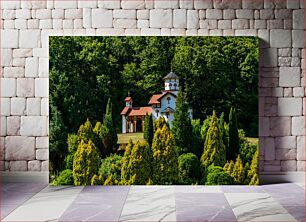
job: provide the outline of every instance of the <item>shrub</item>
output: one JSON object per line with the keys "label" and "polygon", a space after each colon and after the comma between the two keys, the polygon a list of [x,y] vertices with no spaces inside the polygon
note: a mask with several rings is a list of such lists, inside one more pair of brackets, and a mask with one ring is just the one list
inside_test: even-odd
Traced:
{"label": "shrub", "polygon": [[121,161],[121,181],[128,181],[129,179],[130,172],[128,171],[130,170],[129,165],[131,152],[133,148],[133,144],[134,145],[131,139],[130,139],[127,146],[126,145],[124,155]]}
{"label": "shrub", "polygon": [[234,108],[231,108],[229,116],[229,137],[227,153],[227,159],[231,160],[235,160],[238,154],[239,150],[239,137],[238,132],[237,119],[236,112]]}
{"label": "shrub", "polygon": [[233,184],[233,178],[219,166],[210,165],[207,170],[207,177],[205,185],[229,185]]}
{"label": "shrub", "polygon": [[196,153],[195,154],[200,158],[203,148],[203,141],[201,135],[201,126],[200,119],[196,119],[191,121],[192,127],[192,132],[193,136],[192,137],[194,149]]}
{"label": "shrub", "polygon": [[153,119],[151,113],[150,115],[146,115],[144,123],[144,138],[148,143],[150,147],[152,144],[153,136],[154,136]]}
{"label": "shrub", "polygon": [[135,184],[142,185],[147,183],[149,179],[152,175],[151,170],[151,165],[152,159],[151,150],[147,142],[143,141],[139,142],[138,140],[133,146],[133,147],[130,153],[129,161],[124,162],[127,166],[122,167],[126,170],[120,172],[122,172],[122,178],[124,178],[125,179],[121,182],[124,184]]}
{"label": "shrub", "polygon": [[178,169],[178,163],[177,159],[178,157],[177,150],[175,146],[173,137],[167,125],[163,125],[162,129],[157,129],[154,135],[152,147],[153,157],[153,177],[152,179],[155,184],[173,184],[177,181]]}
{"label": "shrub", "polygon": [[121,166],[122,156],[120,156],[116,154],[112,154],[108,157],[107,157],[101,161],[101,165],[99,169],[99,175],[102,175],[105,180],[105,185],[112,185],[119,184],[121,179]]}
{"label": "shrub", "polygon": [[188,153],[186,154],[182,154],[178,159],[178,174],[179,182],[182,184],[193,184],[197,183],[200,177],[200,163],[196,155],[192,153]]}
{"label": "shrub", "polygon": [[165,119],[164,117],[159,117],[159,118],[154,121],[153,120],[154,133],[155,133],[157,129],[162,129],[164,125],[165,127],[166,125],[169,129],[170,128],[168,123]]}
{"label": "shrub", "polygon": [[216,165],[217,166],[222,166],[225,164],[226,158],[226,152],[225,147],[222,140],[222,136],[218,127],[217,118],[216,114],[214,111],[213,114],[211,118],[211,121],[210,126],[208,130],[205,142],[204,147],[203,153],[201,157],[201,165],[205,168],[212,164]]}
{"label": "shrub", "polygon": [[245,141],[241,144],[239,152],[243,163],[246,164],[246,163],[251,164],[252,159],[254,155],[258,148],[258,146],[254,144],[252,144],[248,141]]}
{"label": "shrub", "polygon": [[103,185],[105,180],[103,176],[104,175],[101,175],[97,176],[99,175],[94,175],[91,180],[91,185]]}
{"label": "shrub", "polygon": [[94,144],[94,138],[95,138],[91,122],[90,122],[88,118],[85,123],[80,126],[77,134],[78,142],[78,144],[80,144],[82,140],[84,143],[88,143],[90,139]]}
{"label": "shrub", "polygon": [[204,143],[205,143],[206,138],[207,134],[210,124],[211,120],[211,116],[208,116],[203,122],[203,124],[201,128],[201,137]]}
{"label": "shrub", "polygon": [[68,169],[67,169],[63,171],[62,171],[57,178],[53,181],[53,185],[73,185],[74,181],[73,178],[73,174],[72,170]]}
{"label": "shrub", "polygon": [[75,154],[74,153],[73,166],[73,172],[74,184],[78,186],[79,185],[90,185],[92,177],[96,174],[99,168],[100,158],[95,146],[91,140],[89,140],[88,143],[81,141]]}
{"label": "shrub", "polygon": [[242,161],[240,157],[240,155],[238,155],[235,162],[234,162],[231,160],[228,164],[228,162],[225,164],[223,169],[233,178],[235,184],[244,184],[245,176],[245,172]]}
{"label": "shrub", "polygon": [[67,142],[68,148],[68,152],[71,153],[75,153],[78,147],[78,136],[75,134],[68,134]]}
{"label": "shrub", "polygon": [[65,169],[71,169],[72,171],[73,167],[73,163],[74,155],[73,153],[69,153],[65,158],[64,162],[65,164]]}
{"label": "shrub", "polygon": [[254,155],[250,166],[250,170],[248,171],[248,175],[249,185],[259,185],[258,170],[258,151],[257,149]]}

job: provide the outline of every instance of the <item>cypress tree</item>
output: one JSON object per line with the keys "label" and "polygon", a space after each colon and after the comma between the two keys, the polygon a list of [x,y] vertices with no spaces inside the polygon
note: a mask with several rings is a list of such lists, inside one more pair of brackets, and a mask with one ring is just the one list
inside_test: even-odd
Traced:
{"label": "cypress tree", "polygon": [[150,115],[146,115],[144,123],[144,138],[148,143],[150,147],[152,146],[152,142],[154,134],[153,123],[153,119],[151,113]]}
{"label": "cypress tree", "polygon": [[153,159],[153,179],[154,184],[162,184],[160,185],[169,184],[174,184],[178,179],[178,155],[174,140],[172,135],[167,125],[164,125],[162,129],[158,128],[154,135],[152,147]]}
{"label": "cypress tree", "polygon": [[117,139],[118,141],[116,130],[115,131],[112,115],[112,104],[109,98],[108,101],[106,109],[106,113],[103,120],[103,124],[101,127],[99,136],[102,138],[103,150],[102,154],[107,155],[115,151],[117,144]]}
{"label": "cypress tree", "polygon": [[124,181],[129,181],[129,177],[130,173],[129,170],[130,156],[134,145],[131,139],[130,139],[127,146],[126,145],[124,155],[121,161],[122,166],[121,169],[121,181],[126,182]]}
{"label": "cypress tree", "polygon": [[216,166],[222,166],[225,164],[226,158],[226,152],[225,147],[222,140],[222,136],[218,127],[217,117],[215,112],[214,110],[211,120],[210,126],[208,130],[205,142],[204,147],[203,153],[201,157],[201,163],[204,168],[208,167],[209,165],[213,164]]}
{"label": "cypress tree", "polygon": [[165,119],[164,117],[159,117],[158,119],[153,122],[154,134],[156,131],[156,130],[160,128],[160,129],[164,128],[162,127],[165,126],[169,128],[170,128],[168,123]]}
{"label": "cypress tree", "polygon": [[248,180],[250,180],[249,185],[259,185],[258,170],[258,150],[257,150],[254,155],[252,159],[252,161],[250,166],[250,170],[248,172]]}
{"label": "cypress tree", "polygon": [[231,108],[229,116],[229,137],[227,153],[227,159],[234,160],[235,160],[238,154],[239,150],[239,137],[237,123],[237,119],[236,112],[234,108]]}
{"label": "cypress tree", "polygon": [[173,135],[176,144],[180,149],[183,153],[187,153],[191,152],[195,154],[197,154],[197,150],[195,146],[194,148],[192,137],[193,138],[191,121],[188,112],[188,106],[184,100],[184,97],[182,92],[181,89],[178,93],[176,100],[176,109],[174,115],[174,119],[173,119],[171,131]]}

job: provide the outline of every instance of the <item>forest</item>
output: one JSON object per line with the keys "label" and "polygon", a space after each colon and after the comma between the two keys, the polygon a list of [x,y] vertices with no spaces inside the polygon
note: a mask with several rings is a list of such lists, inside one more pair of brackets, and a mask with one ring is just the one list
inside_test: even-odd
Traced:
{"label": "forest", "polygon": [[[193,146],[188,144],[184,147],[178,146],[187,142],[178,137],[175,131],[159,124],[159,130],[163,131],[162,135],[173,137],[173,143],[170,147],[174,147],[173,161],[182,166],[189,161],[193,163],[198,161],[199,176],[187,183],[205,184],[209,170],[214,171],[214,175],[227,172],[234,182],[234,166],[247,168],[243,174],[248,175],[250,165],[257,165],[252,159],[256,154],[257,145],[253,146],[246,137],[258,137],[258,39],[253,37],[50,37],[50,140],[50,166],[51,176],[69,172],[70,179],[75,177],[73,184],[84,184],[77,175],[78,167],[82,166],[82,153],[79,149],[87,150],[89,155],[102,157],[96,161],[94,173],[86,184],[96,180],[103,184],[121,183],[128,184],[135,183],[135,178],[124,179],[125,172],[124,163],[129,152],[139,155],[144,152],[149,156],[155,155],[153,147],[155,133],[159,132],[154,120],[151,135],[152,144],[143,142],[129,143],[123,155],[118,153],[117,135],[120,131],[121,121],[120,112],[124,104],[124,98],[130,93],[133,97],[134,102],[141,106],[146,106],[151,96],[163,89],[163,77],[172,70],[180,76],[182,100],[187,102],[193,109],[193,120],[184,120],[186,125],[191,124],[191,132],[198,132],[193,138]],[[218,131],[225,129],[223,133],[217,132],[219,140],[227,132],[227,138],[222,140],[224,147],[222,164],[206,164],[204,157],[207,135],[203,136],[202,130],[206,124],[207,131],[215,129],[218,121]],[[230,150],[229,143],[230,128],[231,118],[236,119],[236,153],[225,155]],[[177,176],[171,181],[166,181],[153,174],[140,183],[165,184],[174,184],[181,183]],[[194,145],[197,137],[199,145]],[[165,144],[157,147],[169,147]],[[109,171],[117,171],[116,175]],[[168,159],[165,163],[172,162]],[[154,141],[158,143],[163,141]],[[116,170],[111,168],[115,166]]]}

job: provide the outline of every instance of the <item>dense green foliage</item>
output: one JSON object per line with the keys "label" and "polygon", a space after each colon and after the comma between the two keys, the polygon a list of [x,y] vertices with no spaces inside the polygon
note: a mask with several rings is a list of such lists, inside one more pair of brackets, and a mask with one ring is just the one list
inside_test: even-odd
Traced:
{"label": "dense green foliage", "polygon": [[150,147],[152,144],[152,142],[154,134],[153,119],[151,113],[150,115],[146,115],[144,123],[144,138],[148,143]]}
{"label": "dense green foliage", "polygon": [[179,156],[178,161],[178,175],[179,183],[184,184],[190,185],[191,184],[195,184],[199,181],[201,174],[200,169],[200,163],[196,155],[192,153],[187,153]]}
{"label": "dense green foliage", "polygon": [[[258,75],[258,39],[253,37],[116,37],[63,37],[55,36],[50,38],[50,112],[50,160],[55,170],[60,168],[60,164],[63,160],[67,151],[65,145],[67,138],[67,133],[75,133],[88,117],[92,123],[102,122],[106,112],[107,101],[109,97],[113,103],[113,126],[120,126],[121,119],[119,114],[124,104],[124,99],[130,90],[134,103],[140,106],[146,105],[152,95],[160,92],[164,87],[162,78],[170,71],[171,67],[180,77],[180,84],[184,87],[186,94],[186,100],[193,109],[193,117],[202,121],[215,110],[219,113],[224,112],[227,118],[230,108],[235,106],[238,117],[238,127],[245,129],[247,136],[257,136],[257,113],[258,101],[257,97]],[[94,142],[99,149],[103,147]]]}
{"label": "dense green foliage", "polygon": [[69,185],[73,184],[73,174],[71,169],[67,169],[63,171],[59,174],[59,175],[52,183],[52,185]]}
{"label": "dense green foliage", "polygon": [[170,128],[169,125],[169,124],[165,119],[164,117],[161,117],[159,118],[154,121],[153,122],[154,133],[155,133],[157,129],[162,129],[164,125],[165,126],[167,127]]}
{"label": "dense green foliage", "polygon": [[115,185],[120,183],[121,179],[121,164],[122,156],[120,156],[116,154],[111,154],[110,156],[105,158],[101,161],[101,165],[99,169],[99,174],[100,178],[105,178],[104,185]]}
{"label": "dense green foliage", "polygon": [[201,123],[200,119],[196,119],[191,121],[192,127],[192,137],[194,149],[196,153],[195,154],[200,158],[202,152],[203,146],[203,140],[201,136]]}
{"label": "dense green foliage", "polygon": [[173,135],[176,144],[180,151],[180,154],[185,153],[191,152],[196,154],[196,148],[193,143],[192,136],[192,127],[190,118],[188,112],[188,106],[185,99],[182,91],[180,87],[176,100],[176,106],[174,115],[174,119],[172,123],[172,126],[171,131]]}
{"label": "dense green foliage", "polygon": [[73,171],[74,185],[78,186],[81,185],[89,185],[91,184],[91,180],[92,178],[98,170],[100,162],[100,157],[97,151],[95,146],[91,140],[89,140],[87,144],[83,141],[79,144],[78,148],[74,156],[73,163]]}
{"label": "dense green foliage", "polygon": [[[151,165],[152,160],[152,156],[150,147],[148,143],[144,141],[141,142],[137,141],[133,146],[131,151],[129,146],[128,150],[130,151],[126,152],[125,153],[124,159],[122,162],[122,167],[123,171],[121,171],[122,183],[127,185],[129,184],[133,184],[142,185],[148,183],[149,180],[152,174]],[[126,161],[127,158],[130,161]]]}
{"label": "dense green foliage", "polygon": [[204,168],[208,167],[209,165],[213,164],[216,166],[222,166],[225,164],[226,160],[226,152],[225,147],[222,140],[222,135],[218,127],[218,122],[217,117],[215,112],[213,112],[213,114],[211,118],[210,126],[207,133],[205,142],[204,147],[203,153],[201,157],[201,163]]}
{"label": "dense green foliage", "polygon": [[174,140],[172,135],[167,125],[165,125],[161,128],[158,128],[155,132],[153,140],[152,148],[153,156],[153,177],[152,179],[154,184],[173,184],[177,182],[178,172],[178,160],[177,162],[178,155]]}
{"label": "dense green foliage", "polygon": [[232,185],[233,183],[233,178],[219,166],[210,165],[207,170],[207,177],[205,185]]}
{"label": "dense green foliage", "polygon": [[239,150],[239,137],[238,132],[237,119],[236,112],[234,108],[231,108],[229,116],[229,136],[227,154],[227,159],[231,160],[235,160],[238,154]]}

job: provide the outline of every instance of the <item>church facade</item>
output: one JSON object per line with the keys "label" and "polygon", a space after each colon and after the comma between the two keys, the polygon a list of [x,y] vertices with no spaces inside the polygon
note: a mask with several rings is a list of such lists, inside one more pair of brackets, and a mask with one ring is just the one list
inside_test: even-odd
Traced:
{"label": "church facade", "polygon": [[[172,122],[174,118],[174,114],[176,107],[176,98],[178,93],[179,87],[179,77],[173,72],[171,72],[163,78],[165,88],[162,93],[153,95],[148,103],[148,106],[142,107],[133,107],[133,102],[130,96],[125,98],[125,102],[126,106],[124,108],[121,113],[122,119],[122,133],[128,133],[143,132],[144,128],[144,121],[146,114],[152,114],[153,120],[158,118],[163,117],[167,120],[171,129],[172,125]],[[192,109],[189,109],[189,115],[192,120]]]}

